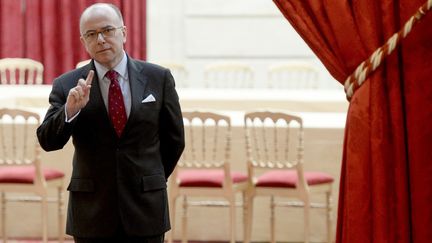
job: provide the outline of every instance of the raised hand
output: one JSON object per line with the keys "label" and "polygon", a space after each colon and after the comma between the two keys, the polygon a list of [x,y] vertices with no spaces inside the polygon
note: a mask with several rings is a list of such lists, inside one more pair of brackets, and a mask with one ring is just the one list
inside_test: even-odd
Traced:
{"label": "raised hand", "polygon": [[74,88],[70,89],[67,99],[66,104],[66,110],[68,119],[72,117],[76,114],[88,103],[90,94],[90,90],[92,82],[94,75],[94,71],[90,70],[88,74],[86,79],[79,79],[77,84]]}

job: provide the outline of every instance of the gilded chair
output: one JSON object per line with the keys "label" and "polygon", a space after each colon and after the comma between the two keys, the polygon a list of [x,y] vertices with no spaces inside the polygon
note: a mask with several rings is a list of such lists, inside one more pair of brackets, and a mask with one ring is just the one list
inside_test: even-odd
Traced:
{"label": "gilded chair", "polygon": [[[41,219],[42,241],[46,243],[48,239],[48,202],[56,202],[58,207],[58,234],[59,242],[63,242],[64,233],[63,192],[63,184],[64,173],[56,169],[44,168],[40,159],[40,150],[35,131],[40,122],[40,118],[38,114],[24,110],[14,109],[0,109],[0,187],[2,207],[1,208],[1,218],[2,226],[1,230],[3,242],[7,242],[7,232],[6,228],[7,214],[7,206],[9,202],[41,202]],[[57,197],[48,196],[49,188],[56,189]]]}
{"label": "gilded chair", "polygon": [[[317,171],[305,171],[303,159],[303,122],[301,117],[281,112],[258,111],[246,113],[244,117],[248,166],[249,186],[246,198],[246,205],[247,209],[245,227],[246,225],[245,243],[249,243],[251,238],[253,215],[253,206],[254,198],[261,196],[270,197],[270,242],[275,243],[275,217],[281,214],[274,214],[277,206],[286,206],[303,207],[304,215],[304,241],[309,243],[310,225],[310,207],[318,207],[326,209],[327,239],[330,243],[332,238],[331,207],[331,192],[334,179],[331,175]],[[311,203],[311,196],[315,194],[326,196],[324,202],[318,203]]]}
{"label": "gilded chair", "polygon": [[176,87],[183,88],[185,88],[190,87],[189,80],[189,74],[184,64],[180,63],[181,62],[167,61],[163,61],[159,62],[156,62],[160,65],[164,67],[169,69],[175,80]]}
{"label": "gilded chair", "polygon": [[244,63],[238,62],[220,62],[211,64],[205,67],[204,74],[205,88],[224,88],[228,89],[237,88],[254,88],[253,72],[250,66]]}
{"label": "gilded chair", "polygon": [[4,58],[0,60],[0,72],[1,84],[9,84],[13,85],[18,84],[26,84],[30,85],[37,84],[42,84],[43,80],[43,74],[44,68],[43,64],[37,61],[31,59],[25,58]]}
{"label": "gilded chair", "polygon": [[170,179],[170,186],[169,197],[172,227],[168,242],[172,243],[173,237],[176,227],[176,202],[179,197],[184,198],[181,202],[183,210],[182,221],[182,242],[187,243],[188,211],[189,207],[194,206],[201,206],[218,207],[223,206],[229,208],[229,221],[228,225],[230,232],[230,242],[234,243],[236,239],[236,207],[240,202],[236,203],[236,193],[240,192],[243,193],[242,198],[247,187],[247,178],[246,173],[232,171],[230,166],[231,134],[231,122],[228,116],[223,115],[212,112],[184,111],[183,116],[185,127],[186,146],[178,165]]}
{"label": "gilded chair", "polygon": [[92,59],[88,59],[81,61],[76,64],[76,68],[79,68],[86,65],[91,62]]}
{"label": "gilded chair", "polygon": [[318,71],[311,63],[305,62],[285,62],[283,63],[277,63],[269,66],[267,76],[267,88],[274,89],[314,89],[318,88]]}

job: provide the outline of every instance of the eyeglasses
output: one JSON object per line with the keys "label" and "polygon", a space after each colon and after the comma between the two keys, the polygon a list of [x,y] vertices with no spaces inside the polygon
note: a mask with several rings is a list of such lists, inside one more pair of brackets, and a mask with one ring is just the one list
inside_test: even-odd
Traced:
{"label": "eyeglasses", "polygon": [[122,29],[125,27],[123,26],[120,27],[108,27],[103,29],[99,31],[92,30],[87,32],[81,36],[88,42],[92,42],[96,40],[99,36],[100,33],[105,38],[114,37],[117,29]]}

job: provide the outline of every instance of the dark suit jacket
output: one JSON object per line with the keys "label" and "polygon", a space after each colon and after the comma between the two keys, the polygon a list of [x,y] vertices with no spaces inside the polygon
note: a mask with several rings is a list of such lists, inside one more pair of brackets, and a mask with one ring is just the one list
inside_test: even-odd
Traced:
{"label": "dark suit jacket", "polygon": [[[138,236],[146,236],[162,234],[170,229],[166,184],[166,180],[173,170],[184,148],[184,132],[179,100],[172,75],[168,70],[156,65],[135,60],[128,57],[128,70],[132,101],[130,115],[121,137],[117,138],[101,95],[97,74],[92,83],[89,102],[71,123],[65,123],[65,103],[70,89],[76,86],[78,79],[85,78],[91,69],[95,70],[93,62],[81,68],[66,73],[54,80],[52,91],[49,97],[50,106],[42,124],[37,130],[38,139],[43,149],[49,151],[61,149],[72,136],[74,148],[72,178],[67,188],[70,193],[68,207],[66,232],[77,237],[104,237],[114,234],[120,223],[127,233]],[[142,99],[151,94],[156,98],[155,102],[141,103]]]}

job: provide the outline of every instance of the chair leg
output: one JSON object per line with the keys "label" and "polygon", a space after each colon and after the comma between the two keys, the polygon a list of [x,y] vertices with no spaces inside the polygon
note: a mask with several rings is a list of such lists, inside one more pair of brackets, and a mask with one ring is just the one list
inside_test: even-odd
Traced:
{"label": "chair leg", "polygon": [[42,211],[41,209],[42,217],[42,239],[43,243],[47,243],[48,241],[48,229],[47,222],[48,206],[47,197],[46,195],[42,195],[41,197]]}
{"label": "chair leg", "polygon": [[235,207],[236,209],[235,200],[235,194],[234,196],[230,198],[229,202],[230,206],[230,220],[231,228],[230,226],[231,243],[235,243],[236,241],[236,212]]}
{"label": "chair leg", "polygon": [[7,241],[6,223],[6,195],[3,191],[1,194],[1,204],[2,202],[1,209],[1,214],[2,230],[1,228],[2,233],[3,243],[6,243]]}
{"label": "chair leg", "polygon": [[328,243],[332,243],[333,239],[332,219],[332,207],[331,192],[329,191],[330,192],[326,192],[326,198],[327,222],[327,239]]}
{"label": "chair leg", "polygon": [[253,216],[253,202],[254,198],[252,194],[247,193],[246,195],[244,209],[244,243],[250,243],[251,241],[252,228]]}
{"label": "chair leg", "polygon": [[244,243],[248,243],[247,240],[247,220],[248,214],[247,210],[248,208],[247,195],[244,191],[242,194],[242,201],[243,203],[242,208],[243,218],[242,216],[243,222],[243,241]]}
{"label": "chair leg", "polygon": [[270,199],[270,242],[272,243],[276,243],[275,236],[275,207],[274,196],[271,196]]}
{"label": "chair leg", "polygon": [[177,197],[175,196],[172,198],[170,198],[169,205],[170,209],[170,213],[171,229],[168,235],[167,243],[173,243],[176,225],[176,201]]}
{"label": "chair leg", "polygon": [[187,198],[185,195],[183,198],[183,207],[182,224],[182,243],[187,243],[187,211],[188,209]]}
{"label": "chair leg", "polygon": [[64,232],[65,228],[64,223],[64,212],[63,193],[63,189],[64,188],[60,187],[58,189],[58,196],[57,200],[58,206],[58,237],[59,243],[63,243],[64,241]]}
{"label": "chair leg", "polygon": [[310,233],[310,202],[309,198],[306,198],[304,201],[304,241],[305,243],[309,243]]}

